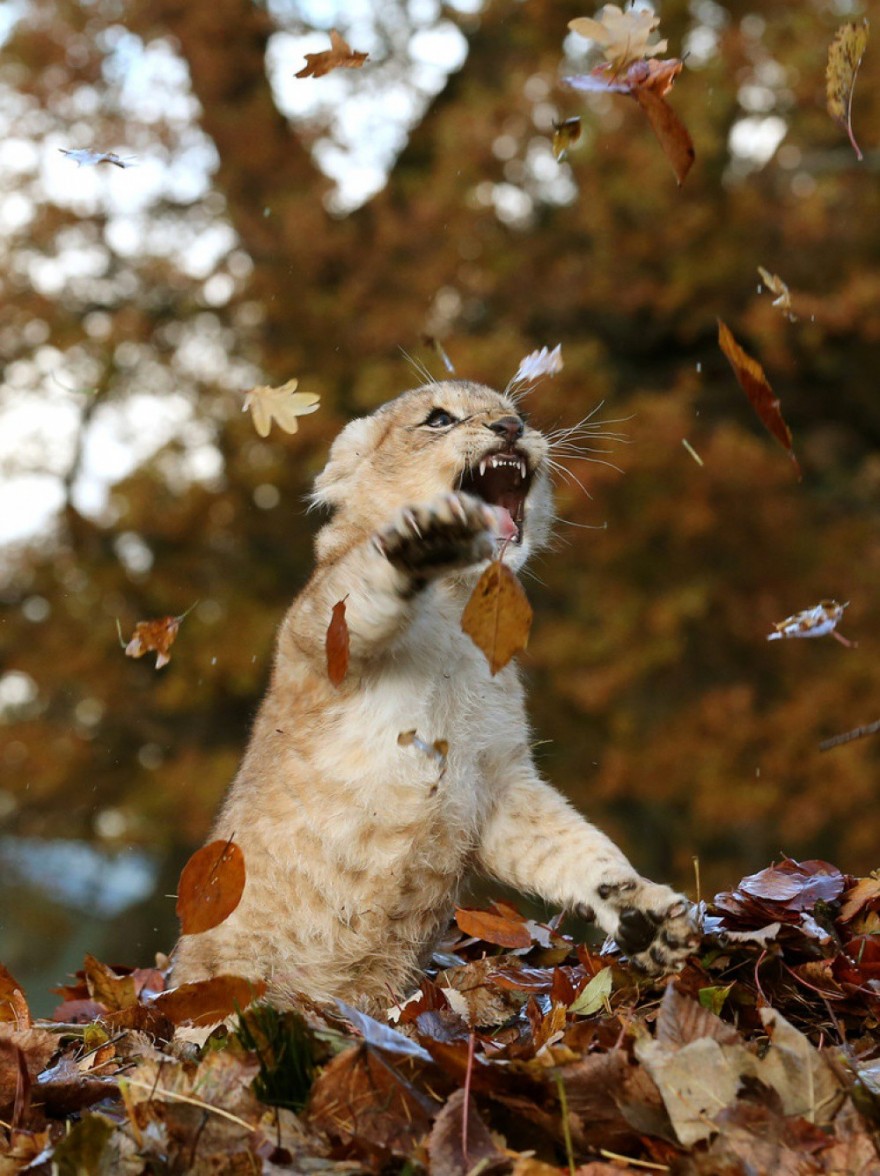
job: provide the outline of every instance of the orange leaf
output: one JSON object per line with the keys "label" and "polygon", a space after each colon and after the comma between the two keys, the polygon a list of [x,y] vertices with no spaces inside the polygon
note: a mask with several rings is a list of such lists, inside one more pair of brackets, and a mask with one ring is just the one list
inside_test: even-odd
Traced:
{"label": "orange leaf", "polygon": [[526,647],[533,615],[532,609],[523,589],[513,572],[500,561],[493,561],[482,574],[463,612],[461,623],[462,630],[469,636],[488,659],[492,676],[509,663],[515,654]]}
{"label": "orange leaf", "polygon": [[350,650],[350,635],[346,620],[346,608],[344,599],[333,606],[331,619],[326,634],[326,652],[328,676],[332,684],[337,687],[342,683],[348,670]]}
{"label": "orange leaf", "polygon": [[0,1022],[11,1022],[19,1028],[29,1028],[31,1023],[30,1013],[24,996],[22,987],[4,965],[0,964]]}
{"label": "orange leaf", "polygon": [[306,65],[293,76],[301,78],[312,76],[320,77],[338,68],[361,68],[368,57],[368,53],[353,51],[346,40],[333,28],[330,32],[331,48],[322,52],[305,54]]}
{"label": "orange leaf", "polygon": [[249,980],[238,976],[221,975],[210,979],[181,985],[157,996],[153,1003],[174,1025],[189,1023],[196,1025],[209,1025],[222,1020],[227,1016],[245,1008],[263,995],[266,989],[266,982]]}
{"label": "orange leaf", "polygon": [[531,936],[525,923],[521,918],[516,920],[491,911],[461,908],[456,908],[455,919],[461,931],[467,935],[479,938],[491,944],[508,948],[528,948],[531,944]]}
{"label": "orange leaf", "polygon": [[246,876],[244,856],[239,846],[230,839],[213,841],[195,852],[185,866],[180,876],[176,909],[184,934],[196,934],[209,930],[224,921],[238,907],[245,884]]}
{"label": "orange leaf", "polygon": [[793,452],[791,432],[781,413],[780,400],[774,395],[761,365],[744,351],[736,341],[728,327],[719,318],[719,345],[730,363],[736,377],[761,421],[770,432],[788,452],[800,479],[802,475],[799,464]]}
{"label": "orange leaf", "polygon": [[137,1003],[137,999],[135,982],[130,974],[119,975],[110,967],[87,953],[84,959],[84,972],[90,998],[105,1007],[108,1011],[121,1010]]}
{"label": "orange leaf", "polygon": [[[157,652],[156,669],[161,668],[170,661],[170,648],[176,638],[181,622],[190,610],[179,616],[168,616],[154,620],[137,622],[133,634],[127,645],[122,641],[120,628],[120,640],[124,647],[126,655],[133,658],[139,658],[149,652]],[[119,630],[119,623],[117,619],[117,627]]]}

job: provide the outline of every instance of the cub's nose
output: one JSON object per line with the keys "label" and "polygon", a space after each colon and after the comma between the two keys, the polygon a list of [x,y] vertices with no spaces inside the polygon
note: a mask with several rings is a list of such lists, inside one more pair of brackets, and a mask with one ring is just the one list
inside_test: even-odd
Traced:
{"label": "cub's nose", "polygon": [[508,415],[490,423],[487,427],[510,443],[512,443],[522,437],[524,430],[524,423],[518,416]]}

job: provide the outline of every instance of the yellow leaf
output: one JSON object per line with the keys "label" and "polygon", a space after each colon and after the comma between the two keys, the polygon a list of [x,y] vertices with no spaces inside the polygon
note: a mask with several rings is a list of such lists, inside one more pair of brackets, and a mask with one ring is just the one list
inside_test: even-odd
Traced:
{"label": "yellow leaf", "polygon": [[508,664],[515,654],[526,647],[533,615],[528,599],[514,573],[500,561],[493,561],[481,576],[463,612],[461,623],[462,630],[469,636],[488,659],[492,676]]}
{"label": "yellow leaf", "polygon": [[250,409],[255,428],[260,436],[265,437],[269,435],[273,419],[285,431],[292,434],[298,431],[298,417],[316,411],[319,406],[319,398],[316,394],[296,392],[298,381],[293,379],[278,388],[264,386],[256,387],[246,394],[243,411]]}
{"label": "yellow leaf", "polygon": [[847,23],[839,28],[829,48],[826,76],[827,109],[832,118],[846,131],[858,159],[862,161],[863,155],[853,135],[851,121],[851,111],[853,92],[857,73],[868,42],[869,23],[866,18],[859,23]]}

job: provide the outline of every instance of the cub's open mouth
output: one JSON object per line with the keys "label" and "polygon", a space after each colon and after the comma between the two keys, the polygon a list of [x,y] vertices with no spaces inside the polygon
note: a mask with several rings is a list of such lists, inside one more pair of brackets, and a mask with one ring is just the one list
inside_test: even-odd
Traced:
{"label": "cub's open mouth", "polygon": [[522,453],[505,451],[485,454],[472,468],[465,470],[461,477],[459,487],[463,492],[475,495],[487,503],[504,509],[508,512],[517,532],[514,542],[518,544],[522,542],[525,503],[532,479],[527,457]]}

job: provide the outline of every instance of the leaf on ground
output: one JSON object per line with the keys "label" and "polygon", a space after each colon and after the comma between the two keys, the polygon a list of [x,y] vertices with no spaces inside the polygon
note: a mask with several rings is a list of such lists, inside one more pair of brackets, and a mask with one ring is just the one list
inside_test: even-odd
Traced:
{"label": "leaf on ground", "polygon": [[306,65],[293,76],[300,78],[311,77],[320,77],[338,68],[361,68],[368,57],[368,53],[353,51],[348,43],[334,28],[330,30],[331,49],[315,53],[305,53]]}
{"label": "leaf on ground", "polygon": [[90,954],[86,954],[84,961],[84,972],[90,998],[101,1005],[108,1011],[113,1011],[128,1008],[137,1002],[135,979],[130,974],[118,975],[112,968],[98,960]]}
{"label": "leaf on ground", "polygon": [[796,470],[799,480],[802,476],[798,462],[793,452],[791,432],[781,413],[781,401],[774,395],[761,365],[741,348],[724,322],[719,319],[719,345],[729,362],[739,383],[761,421],[778,442],[787,450]]}
{"label": "leaf on ground", "polygon": [[431,1176],[467,1176],[476,1169],[480,1174],[494,1171],[501,1167],[506,1171],[509,1167],[509,1159],[497,1146],[481,1117],[473,1100],[465,1101],[465,1092],[461,1088],[451,1095],[437,1117],[427,1142]]}
{"label": "leaf on ground", "polygon": [[32,1082],[47,1065],[58,1047],[58,1041],[55,1034],[40,1028],[17,1029],[7,1023],[0,1023],[0,1115],[11,1110],[13,1104],[20,1071],[19,1054],[23,1057],[28,1077]]}
{"label": "leaf on ground", "polygon": [[774,297],[772,305],[780,308],[791,322],[796,322],[797,319],[792,310],[792,297],[788,286],[778,275],[771,273],[762,266],[758,266],[758,272],[765,287]]}
{"label": "leaf on ground", "polygon": [[176,1025],[188,1023],[198,1026],[206,1026],[222,1020],[227,1016],[244,1009],[265,994],[266,982],[225,975],[205,980],[180,985],[161,994],[155,998],[154,1005]]}
{"label": "leaf on ground", "polygon": [[331,617],[326,633],[325,642],[328,678],[336,688],[341,684],[347,674],[350,652],[350,635],[346,619],[346,611],[345,598],[333,605]]}
{"label": "leaf on ground", "polygon": [[455,912],[455,921],[463,933],[483,940],[488,943],[507,948],[528,948],[532,941],[525,919],[517,914],[515,918],[497,911],[483,909],[457,908]]}
{"label": "leaf on ground", "polygon": [[826,95],[828,112],[847,134],[858,160],[862,161],[863,155],[853,135],[851,118],[852,100],[857,74],[868,43],[869,23],[866,17],[860,22],[853,22],[842,25],[838,30],[829,48],[826,72]]}
{"label": "leaf on ground", "polygon": [[533,613],[525,593],[515,575],[507,566],[499,561],[493,561],[482,574],[462,614],[461,628],[487,657],[492,675],[496,674],[520,651],[527,646]]}
{"label": "leaf on ground", "polygon": [[583,1016],[589,1016],[605,1008],[613,989],[613,971],[612,967],[606,967],[594,975],[568,1008],[571,1013]]}
{"label": "leaf on ground", "polygon": [[242,411],[250,410],[255,429],[261,437],[268,437],[274,420],[283,431],[294,435],[299,429],[298,417],[315,412],[319,406],[319,396],[311,393],[297,392],[298,379],[291,379],[280,387],[258,386],[246,393]]}
{"label": "leaf on ground", "polygon": [[76,1113],[87,1107],[118,1094],[118,1089],[114,1079],[82,1071],[70,1057],[64,1056],[50,1069],[45,1070],[40,1074],[32,1092],[33,1104],[42,1104],[49,1115],[60,1117]]}
{"label": "leaf on ground", "polygon": [[832,599],[827,599],[810,609],[804,610],[786,618],[780,622],[774,622],[774,632],[767,636],[767,641],[785,638],[814,638],[832,634],[841,620],[849,602],[841,604]]}
{"label": "leaf on ground", "polygon": [[681,993],[673,986],[668,986],[664,994],[656,1024],[656,1041],[676,1049],[702,1038],[710,1038],[722,1043],[733,1044],[742,1040],[737,1031],[700,1003]]}
{"label": "leaf on ground", "polygon": [[29,1010],[24,996],[22,987],[5,966],[0,962],[0,1022],[11,1022],[18,1028],[29,1028],[31,1021]]}
{"label": "leaf on ground", "polygon": [[55,1147],[52,1156],[52,1166],[59,1176],[80,1176],[87,1173],[101,1173],[108,1170],[103,1163],[104,1153],[114,1131],[114,1124],[100,1114],[86,1114],[76,1123],[71,1126],[67,1133]]}
{"label": "leaf on ground", "polygon": [[124,647],[126,655],[133,658],[139,658],[149,652],[157,652],[156,669],[160,669],[170,661],[169,651],[177,636],[181,622],[187,614],[185,613],[178,616],[169,616],[149,621],[141,621],[136,624],[132,637]]}
{"label": "leaf on ground", "polygon": [[657,55],[666,51],[667,40],[654,40],[660,18],[650,9],[638,9],[630,8],[625,11],[613,4],[605,4],[597,14],[597,19],[583,17],[569,21],[568,28],[573,32],[600,45],[607,63],[618,71],[635,61]]}
{"label": "leaf on ground", "polygon": [[838,921],[844,923],[849,923],[867,908],[876,909],[880,904],[880,877],[870,876],[861,879],[850,889],[843,894],[843,899]]}
{"label": "leaf on ground", "polygon": [[180,920],[182,934],[197,934],[207,931],[223,922],[239,905],[246,881],[245,859],[240,847],[232,840],[215,840],[194,853],[184,867],[179,880],[176,912]]}
{"label": "leaf on ground", "polygon": [[558,162],[562,162],[566,159],[569,149],[579,141],[582,135],[582,123],[580,117],[572,117],[559,122],[553,121],[552,149],[554,156]]}
{"label": "leaf on ground", "polygon": [[431,1062],[431,1055],[415,1042],[398,1031],[349,1005],[337,997],[335,1002],[341,1013],[360,1034],[367,1045],[380,1049],[400,1057],[412,1057]]}
{"label": "leaf on ground", "polygon": [[805,1035],[791,1025],[777,1009],[763,1008],[758,1011],[772,1044],[758,1065],[756,1075],[764,1084],[772,1087],[781,1097],[784,1114],[801,1116],[819,1127],[828,1126],[844,1100],[844,1091],[840,1081],[828,1063]]}

